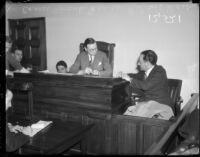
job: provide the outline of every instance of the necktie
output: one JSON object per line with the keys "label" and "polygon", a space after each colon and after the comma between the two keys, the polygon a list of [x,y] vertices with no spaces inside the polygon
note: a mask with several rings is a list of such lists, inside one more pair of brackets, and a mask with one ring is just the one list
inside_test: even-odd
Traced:
{"label": "necktie", "polygon": [[94,57],[95,56],[89,55],[89,61],[90,65],[93,63]]}
{"label": "necktie", "polygon": [[91,56],[91,61],[93,64],[94,58],[94,56]]}

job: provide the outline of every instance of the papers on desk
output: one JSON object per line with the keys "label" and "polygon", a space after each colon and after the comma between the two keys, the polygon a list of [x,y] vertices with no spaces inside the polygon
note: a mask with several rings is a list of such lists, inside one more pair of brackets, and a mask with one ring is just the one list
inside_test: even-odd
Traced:
{"label": "papers on desk", "polygon": [[42,71],[38,71],[36,72],[48,74],[59,75],[65,75],[72,76],[77,74],[69,73],[62,73],[54,72],[50,72],[49,70],[46,70]]}
{"label": "papers on desk", "polygon": [[49,70],[45,70],[41,71],[39,71],[37,72],[44,73],[49,73]]}
{"label": "papers on desk", "polygon": [[36,123],[31,125],[31,130],[29,134],[30,137],[32,137],[37,133],[52,123],[52,121],[43,121],[41,120]]}
{"label": "papers on desk", "polygon": [[72,73],[55,73],[57,72],[51,74],[61,75],[65,75],[70,76],[76,75]]}

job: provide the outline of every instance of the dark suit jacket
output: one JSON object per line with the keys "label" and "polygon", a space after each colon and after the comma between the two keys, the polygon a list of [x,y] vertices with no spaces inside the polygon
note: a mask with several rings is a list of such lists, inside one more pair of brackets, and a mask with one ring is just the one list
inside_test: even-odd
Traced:
{"label": "dark suit jacket", "polygon": [[[138,73],[128,73],[128,77],[129,76],[132,78],[134,78],[138,80],[144,80],[144,76],[145,72],[143,71],[138,71]],[[135,88],[131,88],[131,92],[143,97],[144,97],[144,93],[145,94],[143,90],[141,89]]]}
{"label": "dark suit jacket", "polygon": [[159,103],[168,105],[173,108],[171,105],[170,101],[170,97],[168,91],[168,84],[167,77],[165,69],[162,66],[156,65],[155,66],[150,73],[147,79],[146,80],[142,79],[137,79],[133,77],[131,82],[131,86],[136,89],[141,90],[145,93],[144,94],[140,100],[141,101],[146,101],[153,100],[159,102]]}
{"label": "dark suit jacket", "polygon": [[15,151],[25,144],[25,143],[29,141],[29,137],[21,133],[16,133],[10,132],[10,131],[7,124],[6,125],[6,152],[11,152]]}
{"label": "dark suit jacket", "polygon": [[85,70],[86,67],[91,67],[91,69],[100,71],[100,76],[111,76],[112,74],[112,69],[110,63],[109,65],[109,61],[105,53],[101,51],[98,50],[98,51],[95,56],[94,59],[93,63],[91,65],[89,59],[88,54],[87,52],[83,52],[79,53],[74,63],[71,67],[69,72],[73,73],[77,73],[80,70]]}

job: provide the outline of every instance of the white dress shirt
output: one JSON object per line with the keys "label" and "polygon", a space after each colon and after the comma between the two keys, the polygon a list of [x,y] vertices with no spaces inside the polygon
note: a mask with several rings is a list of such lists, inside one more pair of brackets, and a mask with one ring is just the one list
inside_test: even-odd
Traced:
{"label": "white dress shirt", "polygon": [[154,67],[153,65],[152,67],[148,69],[145,73],[146,77],[147,78]]}
{"label": "white dress shirt", "polygon": [[93,63],[94,59],[94,56],[89,54],[88,53],[89,58],[89,62],[92,63]]}

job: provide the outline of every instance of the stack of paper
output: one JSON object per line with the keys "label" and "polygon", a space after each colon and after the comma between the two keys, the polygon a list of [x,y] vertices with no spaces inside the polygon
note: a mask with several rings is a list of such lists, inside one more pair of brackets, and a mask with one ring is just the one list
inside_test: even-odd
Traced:
{"label": "stack of paper", "polygon": [[51,121],[43,121],[41,120],[36,123],[31,125],[31,130],[29,136],[32,137],[37,133],[46,127],[53,122]]}

